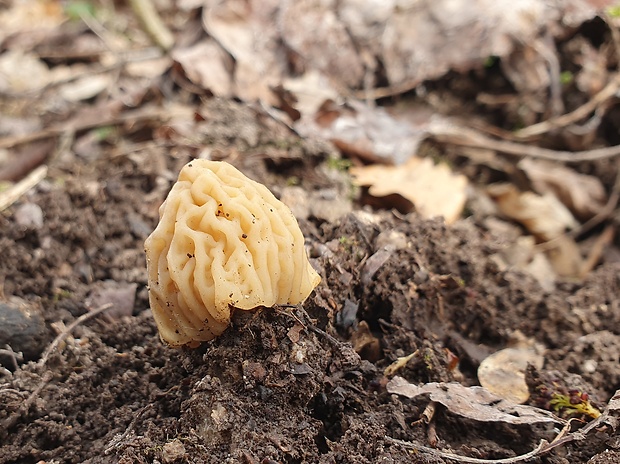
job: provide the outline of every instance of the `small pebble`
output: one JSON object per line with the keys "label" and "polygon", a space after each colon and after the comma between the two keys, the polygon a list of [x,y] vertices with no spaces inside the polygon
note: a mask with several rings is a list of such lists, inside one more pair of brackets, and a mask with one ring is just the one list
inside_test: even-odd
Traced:
{"label": "small pebble", "polygon": [[14,217],[17,224],[27,229],[36,230],[40,229],[43,225],[44,218],[42,209],[36,203],[22,203],[15,211]]}
{"label": "small pebble", "polygon": [[[8,344],[14,352],[22,352],[26,361],[38,359],[49,340],[46,326],[42,317],[40,309],[35,305],[31,303],[20,299],[15,298],[8,302],[0,302],[0,348],[4,348]],[[6,366],[4,357],[1,361]]]}

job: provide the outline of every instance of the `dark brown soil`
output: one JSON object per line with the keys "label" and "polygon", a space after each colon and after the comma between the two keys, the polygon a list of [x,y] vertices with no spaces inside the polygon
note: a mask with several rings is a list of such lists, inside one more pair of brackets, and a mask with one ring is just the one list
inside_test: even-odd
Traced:
{"label": "dark brown soil", "polygon": [[[504,347],[516,329],[547,347],[545,369],[581,375],[593,400],[604,404],[620,385],[620,263],[609,258],[582,282],[560,282],[555,291],[546,294],[531,276],[500,270],[490,257],[512,240],[486,227],[476,213],[452,226],[392,212],[374,212],[357,207],[333,221],[316,212],[301,221],[313,262],[323,281],[302,309],[283,308],[236,314],[234,325],[221,337],[194,350],[172,350],[161,343],[148,308],[143,242],[157,222],[158,208],[179,169],[193,153],[136,153],[87,159],[67,155],[55,161],[46,180],[0,217],[0,279],[6,299],[5,311],[30,315],[2,337],[30,361],[16,371],[6,354],[0,359],[8,370],[0,385],[0,463],[224,462],[235,463],[441,463],[449,460],[420,451],[414,452],[390,441],[388,437],[428,446],[427,427],[420,419],[428,399],[411,400],[388,394],[383,370],[397,358],[421,350],[399,373],[412,383],[457,381],[476,385],[476,369],[483,356]],[[308,192],[349,192],[351,188],[330,162],[330,147],[297,140],[254,118],[240,106],[218,105],[206,145],[281,196],[292,178]],[[536,427],[472,422],[439,408],[436,417],[437,448],[481,459],[501,459],[527,453],[554,433]],[[583,441],[559,447],[531,463],[620,463],[620,436],[604,427]],[[114,310],[77,326],[42,365],[36,363],[57,334],[82,314],[106,301],[95,289],[117,289],[117,306],[130,305],[128,315]],[[44,216],[42,225],[16,219],[19,209],[28,202],[40,206]],[[587,359],[596,361],[596,370],[585,369]],[[461,363],[454,370],[454,354]]]}

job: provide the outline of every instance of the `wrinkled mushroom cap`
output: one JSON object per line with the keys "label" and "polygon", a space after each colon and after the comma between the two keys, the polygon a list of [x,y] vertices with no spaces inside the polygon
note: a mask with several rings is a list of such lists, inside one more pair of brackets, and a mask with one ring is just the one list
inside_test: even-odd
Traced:
{"label": "wrinkled mushroom cap", "polygon": [[263,185],[248,178],[228,163],[196,159],[184,166],[177,181],[160,209],[160,223],[145,242],[148,272],[150,305],[162,340],[172,346],[197,346],[200,342],[210,340],[223,332],[230,323],[231,307],[247,310],[262,306],[269,307],[279,304],[298,304],[303,302],[320,282],[320,278],[309,262],[304,248],[304,239],[293,213]]}

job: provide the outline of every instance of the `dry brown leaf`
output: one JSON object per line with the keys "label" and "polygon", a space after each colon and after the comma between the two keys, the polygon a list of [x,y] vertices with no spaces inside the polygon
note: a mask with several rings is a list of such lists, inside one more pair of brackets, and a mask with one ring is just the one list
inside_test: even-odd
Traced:
{"label": "dry brown leaf", "polygon": [[532,187],[537,193],[544,194],[551,192],[567,207],[576,215],[583,219],[588,219],[599,213],[606,203],[606,196],[603,184],[597,177],[581,174],[570,168],[560,164],[525,158],[518,165],[525,173],[532,183]]}
{"label": "dry brown leaf", "polygon": [[540,352],[532,347],[512,347],[503,349],[492,354],[482,361],[477,371],[478,379],[481,385],[489,391],[502,398],[520,404],[525,403],[529,397],[529,391],[525,379],[525,372],[529,363],[540,369],[543,367],[544,359]]}
{"label": "dry brown leaf", "polygon": [[230,97],[233,95],[232,88],[232,72],[234,65],[232,58],[212,39],[205,39],[190,47],[177,49],[172,52],[173,59],[181,65],[188,79],[219,97]]}
{"label": "dry brown leaf", "polygon": [[401,377],[397,376],[388,382],[387,389],[389,393],[401,395],[411,399],[421,395],[429,394],[431,400],[443,404],[451,413],[481,422],[502,422],[513,424],[563,423],[563,421],[547,411],[532,407],[521,405],[505,400],[483,388],[478,386],[466,387],[457,383],[430,383],[419,386],[411,384]]}
{"label": "dry brown leaf", "polygon": [[259,100],[267,104],[275,104],[277,100],[271,89],[281,84],[287,65],[284,59],[285,55],[281,49],[276,21],[279,4],[279,0],[244,1],[238,0],[223,2],[219,0],[206,0],[203,10],[203,25],[208,34],[212,37],[233,57],[236,62],[233,79],[236,96],[246,101]]}
{"label": "dry brown leaf", "polygon": [[27,34],[31,32],[39,35],[43,38],[52,29],[56,27],[66,20],[66,16],[64,15],[62,3],[54,0],[24,0],[4,3],[0,11],[0,44],[9,36],[18,33]]}
{"label": "dry brown leaf", "polygon": [[328,79],[322,74],[315,70],[312,70],[299,77],[286,78],[283,82],[282,87],[295,96],[297,101],[294,106],[303,116],[313,117],[326,100],[337,100],[338,94],[331,86]]}
{"label": "dry brown leaf", "polygon": [[25,53],[15,50],[11,50],[0,55],[0,92],[15,93],[33,91],[39,90],[46,86],[51,80],[51,74],[47,65],[35,55],[31,53]]}
{"label": "dry brown leaf", "polygon": [[[361,85],[365,74],[365,65],[346,25],[339,16],[339,6],[337,0],[297,0],[281,3],[279,23],[281,30],[282,39],[288,48],[298,55],[298,59],[302,61],[301,66],[306,69],[315,69],[335,80],[342,86],[346,88],[355,88]],[[375,2],[366,1],[362,2],[358,1],[358,6],[365,10]]]}
{"label": "dry brown leaf", "polygon": [[381,358],[380,340],[375,336],[371,332],[367,322],[365,321],[360,321],[356,329],[351,336],[351,342],[356,353],[357,353],[364,359],[374,362]]}
{"label": "dry brown leaf", "polygon": [[303,118],[295,124],[295,128],[301,135],[319,137],[337,142],[343,142],[355,150],[367,153],[376,159],[386,159],[398,164],[403,164],[417,153],[419,145],[428,135],[426,130],[429,119],[424,119],[415,124],[392,117],[384,108],[368,106],[360,101],[349,100],[347,105],[330,108],[328,122],[316,121],[314,117]]}
{"label": "dry brown leaf", "polygon": [[125,65],[125,70],[130,76],[137,77],[142,77],[152,79],[156,78],[164,74],[166,70],[170,68],[172,63],[172,60],[170,56],[166,55],[166,56],[157,57],[152,59],[130,62]]}
{"label": "dry brown leaf", "polygon": [[497,264],[501,270],[514,269],[530,275],[536,279],[543,290],[550,292],[554,290],[555,286],[555,280],[557,276],[551,264],[544,253],[535,250],[536,243],[533,236],[528,235],[518,237],[507,247],[503,249],[498,253],[492,256],[493,261]]}
{"label": "dry brown leaf", "polygon": [[425,218],[443,216],[448,224],[455,222],[461,214],[465,204],[467,181],[466,176],[454,174],[448,166],[444,164],[435,165],[432,160],[425,158],[412,158],[402,166],[391,166],[377,165],[351,168],[351,173],[356,184],[362,186],[369,186],[369,193],[376,197],[383,197],[394,194],[399,195],[411,202],[419,214]]}
{"label": "dry brown leaf", "polygon": [[81,101],[90,99],[96,96],[106,89],[113,81],[112,76],[108,74],[96,74],[94,75],[87,75],[67,84],[61,85],[58,91],[61,97],[65,100],[71,102]]}
{"label": "dry brown leaf", "polygon": [[566,277],[577,277],[581,274],[583,263],[583,259],[579,247],[573,238],[567,235],[563,235],[553,240],[552,247],[545,253],[556,274]]}
{"label": "dry brown leaf", "polygon": [[517,221],[526,227],[526,229],[541,240],[547,241],[562,235],[565,231],[577,227],[578,223],[567,208],[551,192],[541,196],[531,192],[521,192],[513,184],[494,184],[488,187],[487,192],[496,202],[502,213],[506,216]]}

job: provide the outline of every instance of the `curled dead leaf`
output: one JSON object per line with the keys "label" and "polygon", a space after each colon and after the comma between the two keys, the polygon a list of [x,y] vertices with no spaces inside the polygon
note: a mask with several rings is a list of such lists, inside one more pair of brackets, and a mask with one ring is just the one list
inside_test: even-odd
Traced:
{"label": "curled dead leaf", "polygon": [[475,386],[467,387],[457,383],[430,383],[419,386],[410,383],[401,377],[397,376],[388,382],[387,389],[388,393],[396,394],[410,398],[414,398],[418,396],[428,394],[431,400],[443,404],[451,413],[481,422],[502,422],[514,424],[564,423],[563,420],[548,412],[534,407],[516,404],[501,398],[482,387]]}

